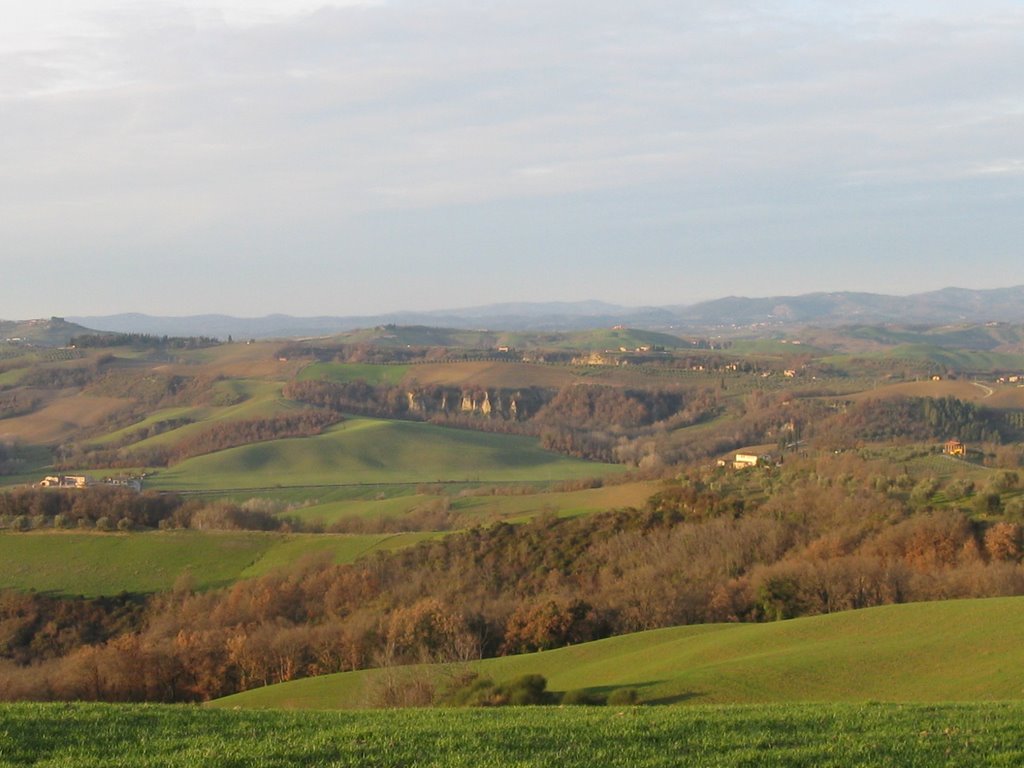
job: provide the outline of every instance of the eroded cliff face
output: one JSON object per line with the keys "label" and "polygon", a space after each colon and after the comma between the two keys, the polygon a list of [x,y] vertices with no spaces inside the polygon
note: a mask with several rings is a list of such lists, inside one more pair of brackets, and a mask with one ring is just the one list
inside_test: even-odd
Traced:
{"label": "eroded cliff face", "polygon": [[538,389],[523,390],[478,388],[460,389],[447,388],[419,389],[414,388],[405,391],[408,412],[426,416],[449,414],[477,415],[486,418],[519,421],[525,420],[536,413],[544,403],[551,399],[553,393]]}
{"label": "eroded cliff face", "polygon": [[404,415],[422,419],[450,416],[521,422],[532,418],[558,394],[556,390],[537,387],[529,387],[516,389],[473,386],[419,385],[415,383],[399,387],[385,385],[373,386],[361,381],[350,382],[303,381],[289,383],[285,388],[285,396],[308,404],[341,412],[400,418]]}

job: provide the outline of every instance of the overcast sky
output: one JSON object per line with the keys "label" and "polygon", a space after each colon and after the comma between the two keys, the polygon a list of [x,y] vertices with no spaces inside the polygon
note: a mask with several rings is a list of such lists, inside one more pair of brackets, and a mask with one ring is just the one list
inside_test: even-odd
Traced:
{"label": "overcast sky", "polygon": [[628,305],[680,304],[727,295],[759,296],[839,289],[905,294],[951,286],[982,288],[1024,284],[1024,4],[1018,0],[844,2],[712,0],[416,0],[340,1],[298,0],[0,0],[0,319],[124,312],[333,315],[469,306],[492,302],[597,299]]}

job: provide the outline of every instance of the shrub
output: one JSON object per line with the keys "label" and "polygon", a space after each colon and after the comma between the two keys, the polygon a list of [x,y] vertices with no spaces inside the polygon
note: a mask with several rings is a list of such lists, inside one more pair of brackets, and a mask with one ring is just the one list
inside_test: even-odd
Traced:
{"label": "shrub", "polygon": [[560,704],[570,706],[600,706],[606,704],[606,697],[602,694],[585,689],[575,689],[567,691],[562,695]]}
{"label": "shrub", "polygon": [[496,685],[490,678],[483,678],[474,674],[469,677],[458,681],[456,686],[448,691],[441,702],[453,706],[488,706],[493,705]]}
{"label": "shrub", "polygon": [[531,674],[517,678],[507,683],[499,684],[488,678],[473,677],[466,680],[445,695],[443,703],[455,706],[475,706],[538,705],[554,703],[555,697],[546,690],[547,682],[543,675]]}
{"label": "shrub", "polygon": [[607,699],[607,704],[613,706],[636,705],[639,701],[639,692],[636,688],[628,687],[623,688],[619,688],[611,692]]}
{"label": "shrub", "polygon": [[507,693],[508,703],[514,705],[535,705],[551,703],[553,696],[546,691],[547,680],[540,674],[530,674],[519,677],[504,686],[500,686],[499,690],[503,689]]}

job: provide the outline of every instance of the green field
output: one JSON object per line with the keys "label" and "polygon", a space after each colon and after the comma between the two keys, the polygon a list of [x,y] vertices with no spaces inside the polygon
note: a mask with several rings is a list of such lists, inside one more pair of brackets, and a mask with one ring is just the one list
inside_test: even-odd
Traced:
{"label": "green field", "polygon": [[363,534],[292,534],[267,549],[262,557],[240,574],[238,578],[253,578],[293,564],[305,558],[314,557],[325,557],[337,564],[354,562],[365,555],[379,551],[394,551],[440,535],[432,532],[405,532],[401,533]]}
{"label": "green field", "polygon": [[297,377],[299,381],[314,380],[323,380],[344,383],[360,380],[372,385],[386,384],[391,385],[398,385],[405,376],[408,369],[407,365],[383,365],[352,363],[313,363],[303,368]]}
{"label": "green field", "polygon": [[578,460],[542,450],[535,439],[439,427],[423,423],[354,418],[333,427],[316,437],[276,440],[195,457],[158,473],[149,487],[172,490],[207,490],[324,484],[405,483],[448,481],[487,481],[550,480],[589,477],[620,471],[621,467]]}
{"label": "green field", "polygon": [[397,517],[419,508],[428,507],[449,499],[451,509],[480,521],[499,519],[523,519],[544,513],[571,516],[600,512],[622,507],[642,507],[648,498],[660,489],[660,482],[649,481],[575,491],[552,491],[518,494],[488,494],[485,490],[477,493],[444,487],[445,495],[417,493],[402,495],[377,494],[313,504],[288,512],[289,516],[308,521],[320,521],[329,524],[342,519],[385,520]]}
{"label": "green field", "polygon": [[355,535],[177,531],[141,533],[46,532],[32,533],[0,533],[0,587],[68,595],[115,595],[123,592],[146,593],[170,590],[182,573],[188,573],[192,583],[198,590],[227,585],[241,578],[255,577],[310,556],[324,556],[337,563],[350,562],[375,550],[391,550],[416,543],[432,534],[379,534]]}
{"label": "green field", "polygon": [[[909,702],[1024,700],[1024,642],[1024,596],[889,606],[765,624],[719,624],[671,628],[616,637],[545,652],[484,660],[473,668],[498,682],[533,673],[545,675],[552,691],[563,691],[586,688],[605,692],[622,687],[637,688],[644,703],[716,703],[859,702],[874,701]],[[327,709],[366,706],[368,687],[380,670],[366,670],[294,681],[238,694],[215,702],[220,706]],[[417,672],[444,681],[444,669],[423,667]]]}
{"label": "green field", "polygon": [[[642,347],[663,347],[670,350],[692,347],[689,342],[677,336],[659,332],[625,328],[613,329],[599,329],[558,334],[557,338],[539,343],[534,342],[533,346],[561,348],[565,349],[602,351],[607,350],[619,351],[623,346],[630,352]],[[514,346],[530,346],[529,335],[523,334],[519,345],[513,342]]]}
{"label": "green field", "polygon": [[[1024,356],[987,351],[963,349],[951,349],[928,344],[904,344],[892,348],[877,356],[889,359],[931,364],[938,368],[959,371],[983,372],[992,371],[1018,371],[1024,369]],[[871,358],[876,356],[868,354],[863,357]]]}
{"label": "green field", "polygon": [[229,712],[183,706],[66,704],[0,704],[0,766],[149,768],[179,766],[298,766],[380,768],[468,767],[653,768],[684,766],[916,766],[1009,766],[1024,763],[1023,703],[979,705],[811,705],[668,708],[515,708],[499,710],[405,710],[353,713]]}

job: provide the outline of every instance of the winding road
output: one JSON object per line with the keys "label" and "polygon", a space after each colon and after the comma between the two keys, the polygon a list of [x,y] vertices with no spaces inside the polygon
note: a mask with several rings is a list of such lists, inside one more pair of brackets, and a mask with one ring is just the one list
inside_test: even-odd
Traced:
{"label": "winding road", "polygon": [[990,397],[995,392],[992,388],[986,385],[982,384],[978,382],[972,382],[973,385],[982,389],[985,393],[983,399]]}

